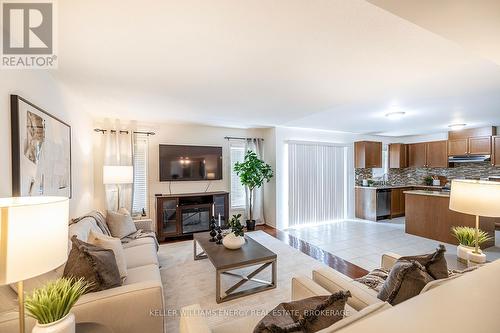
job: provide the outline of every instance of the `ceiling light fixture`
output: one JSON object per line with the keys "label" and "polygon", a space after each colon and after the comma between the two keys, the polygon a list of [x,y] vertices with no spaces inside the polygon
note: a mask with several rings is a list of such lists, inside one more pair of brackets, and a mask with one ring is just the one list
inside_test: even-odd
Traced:
{"label": "ceiling light fixture", "polygon": [[405,112],[399,111],[397,112],[390,112],[385,114],[385,115],[387,118],[397,120],[402,118],[405,114]]}
{"label": "ceiling light fixture", "polygon": [[455,131],[463,129],[466,125],[465,123],[461,123],[457,124],[452,124],[448,126],[452,131]]}

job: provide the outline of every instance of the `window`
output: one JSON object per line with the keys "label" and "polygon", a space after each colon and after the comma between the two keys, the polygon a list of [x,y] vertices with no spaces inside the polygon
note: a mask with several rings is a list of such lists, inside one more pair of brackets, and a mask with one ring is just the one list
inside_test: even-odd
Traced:
{"label": "window", "polygon": [[387,144],[384,144],[382,150],[382,168],[374,168],[372,171],[372,177],[375,178],[380,178],[384,177],[384,175],[388,174],[389,161],[388,146]]}
{"label": "window", "polygon": [[245,187],[241,184],[239,176],[234,172],[234,166],[236,162],[243,162],[245,154],[245,149],[243,144],[232,143],[230,147],[231,183],[231,209],[244,209],[246,197],[245,196]]}
{"label": "window", "polygon": [[133,196],[132,214],[141,214],[143,209],[148,213],[148,139],[148,134],[134,134],[134,150],[133,155],[134,173]]}

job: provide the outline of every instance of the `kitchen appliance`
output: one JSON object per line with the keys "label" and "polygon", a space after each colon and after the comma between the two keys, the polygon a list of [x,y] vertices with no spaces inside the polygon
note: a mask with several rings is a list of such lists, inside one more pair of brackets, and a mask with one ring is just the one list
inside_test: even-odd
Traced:
{"label": "kitchen appliance", "polygon": [[486,162],[491,161],[491,155],[466,155],[462,156],[450,156],[449,158],[449,162],[452,163],[469,163],[482,162]]}
{"label": "kitchen appliance", "polygon": [[500,176],[491,176],[487,179],[490,181],[500,182]]}
{"label": "kitchen appliance", "polygon": [[377,204],[377,208],[376,212],[377,216],[377,220],[385,218],[390,216],[391,212],[391,190],[389,189],[379,189],[381,190],[377,190],[377,195],[376,200]]}

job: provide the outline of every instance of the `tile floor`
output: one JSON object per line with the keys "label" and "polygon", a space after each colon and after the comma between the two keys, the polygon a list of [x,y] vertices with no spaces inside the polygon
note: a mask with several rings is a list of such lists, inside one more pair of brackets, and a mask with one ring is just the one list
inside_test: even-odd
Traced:
{"label": "tile floor", "polygon": [[[352,263],[368,270],[380,267],[380,259],[382,254],[386,252],[392,252],[403,255],[411,255],[432,252],[440,242],[408,234],[404,230],[405,217],[393,219],[375,222],[357,219],[334,222],[327,224],[287,229],[286,232],[297,237]],[[500,231],[496,231],[496,246],[485,250],[488,260],[500,259]],[[449,268],[457,268],[456,255],[456,245],[446,244],[448,262]]]}

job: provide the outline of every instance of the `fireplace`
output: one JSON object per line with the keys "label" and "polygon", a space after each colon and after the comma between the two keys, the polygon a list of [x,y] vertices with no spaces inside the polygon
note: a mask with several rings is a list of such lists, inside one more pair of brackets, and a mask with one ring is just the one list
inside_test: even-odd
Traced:
{"label": "fireplace", "polygon": [[190,205],[188,206],[181,207],[181,216],[182,230],[183,234],[185,234],[209,230],[210,216],[211,218],[210,210],[213,205],[202,205],[192,206]]}

